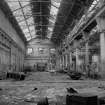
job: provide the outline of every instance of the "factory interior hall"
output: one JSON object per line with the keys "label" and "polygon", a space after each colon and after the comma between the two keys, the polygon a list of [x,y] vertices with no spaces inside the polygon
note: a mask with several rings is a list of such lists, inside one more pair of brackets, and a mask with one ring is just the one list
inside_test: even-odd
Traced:
{"label": "factory interior hall", "polygon": [[82,105],[105,105],[105,0],[0,0],[0,105]]}

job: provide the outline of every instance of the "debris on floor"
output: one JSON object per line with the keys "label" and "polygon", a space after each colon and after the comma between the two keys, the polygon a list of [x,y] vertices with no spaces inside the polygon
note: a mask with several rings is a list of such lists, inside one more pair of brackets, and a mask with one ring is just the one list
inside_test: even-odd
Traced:
{"label": "debris on floor", "polygon": [[97,95],[94,95],[90,93],[81,93],[83,94],[78,93],[80,94],[68,95],[66,97],[66,105],[100,105],[98,103],[98,99]]}
{"label": "debris on floor", "polygon": [[33,90],[34,91],[38,90],[37,89],[36,86]]}
{"label": "debris on floor", "polygon": [[69,87],[71,88],[66,88],[68,93],[74,93],[72,94],[77,93],[78,93],[76,89]]}
{"label": "debris on floor", "polygon": [[[75,92],[76,94],[83,93],[91,93],[98,96],[101,101],[100,102],[100,103],[104,102],[105,98],[105,88],[104,90],[105,82],[103,81],[85,80],[77,80],[79,81],[74,80],[70,80],[66,74],[59,74],[51,76],[50,73],[46,72],[36,72],[29,76],[23,81],[15,81],[15,82],[11,80],[0,81],[0,105],[38,105],[36,104],[42,100],[40,99],[44,99],[43,98],[47,97],[49,105],[66,105],[66,95],[71,94],[73,95]],[[100,85],[101,83],[102,85],[102,86]],[[10,104],[5,104],[8,103]],[[33,79],[30,79],[31,78]],[[2,103],[4,104],[1,104]]]}
{"label": "debris on floor", "polygon": [[29,94],[24,97],[24,101],[33,103],[37,103],[39,101],[39,97],[36,95],[32,95],[31,93]]}
{"label": "debris on floor", "polygon": [[99,97],[99,105],[105,105],[105,97],[101,97],[100,99]]}
{"label": "debris on floor", "polygon": [[101,85],[97,88],[104,89],[105,91],[105,86]]}
{"label": "debris on floor", "polygon": [[1,91],[4,89],[0,88],[0,92]]}
{"label": "debris on floor", "polygon": [[41,99],[40,99],[37,104],[38,105],[49,105],[48,100],[48,98],[46,97]]}

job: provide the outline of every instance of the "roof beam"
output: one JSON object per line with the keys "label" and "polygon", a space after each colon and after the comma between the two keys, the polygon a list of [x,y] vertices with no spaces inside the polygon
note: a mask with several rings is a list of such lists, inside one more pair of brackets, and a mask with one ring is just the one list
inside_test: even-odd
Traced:
{"label": "roof beam", "polygon": [[[78,31],[74,36],[70,37],[70,43],[81,33],[82,33],[83,30],[93,21],[100,15],[105,11],[105,5],[102,6],[102,7],[98,9],[96,13],[95,13],[88,19],[87,19],[85,27],[84,24],[81,29],[78,29]],[[88,20],[89,20],[89,21],[88,22]]]}
{"label": "roof beam", "polygon": [[20,0],[18,0],[20,6],[25,20],[27,26],[31,37],[32,39],[31,33],[29,28],[28,23],[25,16],[22,6],[20,2]]}
{"label": "roof beam", "polygon": [[[37,2],[51,2],[49,1],[44,0],[42,1],[43,0],[34,1],[36,0],[32,1],[32,3]],[[19,2],[29,2],[31,0],[22,0]],[[16,1],[12,0],[8,0],[8,2],[18,2],[18,0]]]}
{"label": "roof beam", "polygon": [[[70,10],[68,11],[68,15],[66,16],[65,17],[64,24],[63,23],[62,28],[63,26],[66,22],[67,19],[75,3],[75,2],[76,1],[72,2],[72,6]],[[52,35],[52,39],[54,36],[55,35]],[[60,15],[56,16],[59,17],[59,16]],[[59,34],[61,33],[60,31]],[[54,31],[53,33],[55,33]],[[57,35],[56,37],[58,37]],[[68,1],[68,3],[69,3],[69,2]],[[56,28],[56,25],[55,26]]]}
{"label": "roof beam", "polygon": [[[22,8],[24,8],[30,5],[30,3],[24,6],[22,6]],[[21,6],[20,8],[17,9],[12,11],[13,12],[17,11],[21,9]]]}
{"label": "roof beam", "polygon": [[[27,20],[33,16],[31,14],[29,18],[28,16],[25,20]],[[24,19],[20,21],[17,22],[20,23],[24,21]]]}

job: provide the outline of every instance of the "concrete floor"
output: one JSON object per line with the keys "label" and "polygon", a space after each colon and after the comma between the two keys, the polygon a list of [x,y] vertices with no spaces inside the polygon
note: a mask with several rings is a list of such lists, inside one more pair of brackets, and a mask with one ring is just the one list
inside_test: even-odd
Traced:
{"label": "concrete floor", "polygon": [[[52,74],[48,72],[36,72],[31,74],[23,81],[7,80],[3,81],[5,80],[0,81],[0,105],[33,105],[37,104],[38,100],[40,100],[42,98],[47,96],[50,104],[55,103],[55,102],[61,100],[59,101],[63,104],[65,104],[65,96],[68,94],[66,88],[73,87],[78,90],[78,92],[82,93],[83,92],[92,92],[100,96],[104,94],[105,94],[105,81],[97,80],[88,80],[90,79],[84,80],[71,80],[69,76],[65,74]],[[98,88],[99,87],[101,88]]]}

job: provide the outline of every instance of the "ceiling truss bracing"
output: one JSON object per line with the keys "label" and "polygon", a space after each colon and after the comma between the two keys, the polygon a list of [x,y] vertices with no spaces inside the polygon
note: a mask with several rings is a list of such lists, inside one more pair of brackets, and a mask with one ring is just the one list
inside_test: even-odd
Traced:
{"label": "ceiling truss bracing", "polygon": [[[94,8],[99,0],[5,0],[6,2],[9,6],[20,27],[27,39],[27,41],[37,37],[42,38],[51,38],[51,42],[52,40],[55,44],[58,43],[59,43],[69,34],[70,37],[74,35],[77,30],[79,25],[77,24],[83,24],[84,20],[85,20],[86,16],[84,17],[86,11],[88,10],[89,13],[88,13],[91,18],[91,15],[95,9],[96,8]],[[11,17],[11,16],[12,15],[8,16]]]}
{"label": "ceiling truss bracing", "polygon": [[0,0],[0,9],[2,10],[6,17],[9,21],[11,24],[13,28],[14,26],[14,28],[19,36],[21,37],[22,41],[26,44],[27,43],[26,38],[24,35],[24,34],[19,26],[18,22],[16,20],[13,15],[11,10],[10,9],[8,5],[5,1],[6,0]]}
{"label": "ceiling truss bracing", "polygon": [[[49,23],[50,10],[51,6],[51,1],[49,0],[43,0],[45,1],[41,0],[39,0],[41,1],[37,0],[37,2],[34,2],[34,0],[31,0],[31,4],[32,12],[34,20],[35,25],[36,23],[35,28],[37,32],[36,33],[39,37],[39,34],[42,39],[46,37],[47,31],[48,26],[47,28],[47,26]],[[35,14],[37,15],[34,15]]]}
{"label": "ceiling truss bracing", "polygon": [[25,14],[20,1],[18,0],[21,10],[22,10],[23,16],[25,20],[26,24],[28,28],[29,33],[31,37],[32,38],[29,26],[28,27],[28,22],[26,21],[27,17],[26,19]]}
{"label": "ceiling truss bracing", "polygon": [[69,34],[68,38],[69,40],[69,44],[71,41],[72,40],[81,33],[84,29],[88,28],[88,25],[92,23],[90,22],[93,22],[95,18],[94,18],[101,10],[104,6],[104,2],[103,5],[100,6],[100,0],[94,0],[92,4],[88,10],[86,12],[75,26],[73,29]]}
{"label": "ceiling truss bracing", "polygon": [[[78,37],[80,41],[81,34],[82,35],[84,36],[84,31],[86,35],[87,34],[89,34],[85,36],[88,38],[83,39],[83,37],[82,37],[81,41],[83,40],[82,44],[83,43],[87,43],[85,42],[88,41],[88,40],[91,36],[92,35],[98,31],[97,24],[95,18],[96,20],[96,16],[100,16],[98,15],[102,14],[105,9],[105,4],[100,2],[100,0],[94,0],[90,7],[89,8],[82,17],[77,23],[73,29],[69,34],[65,40],[64,42],[63,40],[62,46],[65,45],[65,41],[67,46],[73,45],[71,44],[75,41],[73,40],[77,40]],[[102,4],[104,5],[99,5]]]}
{"label": "ceiling truss bracing", "polygon": [[[19,25],[25,36],[27,40],[28,41],[32,39],[37,37],[38,35],[41,38],[47,38],[45,37],[51,38],[52,31],[56,20],[56,18],[59,8],[61,1],[62,0],[5,0],[8,5],[10,8]],[[11,16],[12,15],[8,16],[11,17]]]}
{"label": "ceiling truss bracing", "polygon": [[[68,0],[70,1],[66,0],[68,3],[63,4],[63,1],[65,2],[65,0],[64,0],[62,1],[61,5],[61,9],[59,9],[59,11],[57,19],[55,26],[53,33],[52,38],[51,40],[56,43],[58,42],[59,45],[59,42],[57,40],[59,39],[61,41],[65,38],[65,34],[67,36],[71,31],[72,33],[72,31],[78,22],[85,13],[86,11],[90,9],[91,10],[94,6],[93,4],[95,3],[96,4],[98,0],[97,1],[95,0]],[[57,24],[61,24],[63,21],[62,27],[58,27],[56,26]],[[60,18],[59,15],[61,15],[61,14],[65,16],[65,18]],[[68,12],[68,15],[65,13]],[[62,20],[65,19],[64,21]],[[58,31],[56,30],[59,29]],[[71,11],[68,11],[69,10]]]}

